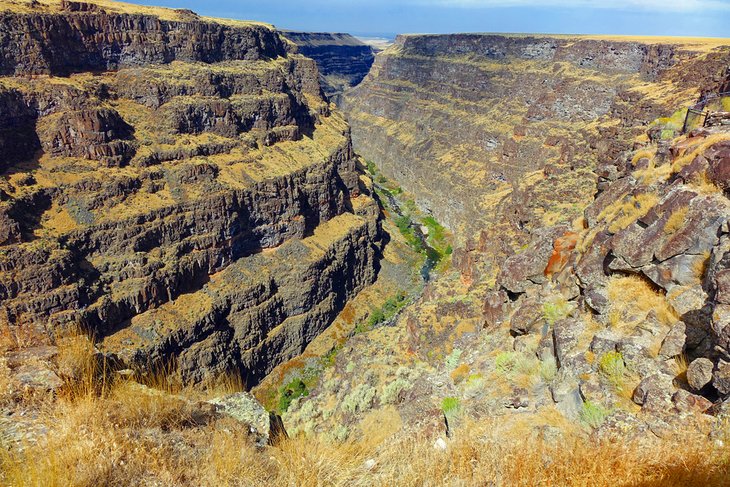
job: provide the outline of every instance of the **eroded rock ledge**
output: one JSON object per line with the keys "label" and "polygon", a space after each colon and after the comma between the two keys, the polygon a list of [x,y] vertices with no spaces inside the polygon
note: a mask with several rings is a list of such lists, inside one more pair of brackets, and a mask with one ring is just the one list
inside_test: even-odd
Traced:
{"label": "eroded rock ledge", "polygon": [[79,327],[98,337],[126,367],[178,360],[182,378],[197,381],[234,369],[246,375],[251,386],[280,361],[297,353],[331,321],[347,300],[375,278],[380,242],[377,206],[360,184],[347,124],[323,99],[316,63],[295,53],[295,47],[267,25],[247,23],[223,24],[185,12],[91,3],[56,2],[9,6],[3,11],[1,61],[0,106],[9,116],[0,121],[0,148],[8,155],[0,166],[0,323],[14,331],[37,337],[55,336]]}

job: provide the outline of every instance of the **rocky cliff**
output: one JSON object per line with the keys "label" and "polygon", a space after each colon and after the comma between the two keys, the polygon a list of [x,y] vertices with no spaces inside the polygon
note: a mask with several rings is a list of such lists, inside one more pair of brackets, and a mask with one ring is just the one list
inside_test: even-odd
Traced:
{"label": "rocky cliff", "polygon": [[507,229],[535,228],[562,218],[578,216],[582,204],[593,195],[596,164],[612,159],[647,122],[696,97],[698,88],[710,87],[728,57],[720,43],[675,44],[623,39],[481,35],[400,35],[394,46],[378,55],[370,75],[345,98],[344,106],[353,129],[355,149],[381,166],[386,175],[395,179],[416,196],[418,203],[465,238],[485,228],[508,223]]}
{"label": "rocky cliff", "polygon": [[191,13],[110,3],[61,2],[12,2],[2,9],[0,103],[4,115],[0,129],[0,145],[5,153],[0,184],[0,321],[16,335],[55,336],[72,327],[86,330],[100,339],[127,365],[178,359],[182,376],[196,381],[231,369],[240,370],[253,383],[277,363],[300,350],[331,321],[347,300],[375,278],[379,243],[378,211],[372,199],[361,191],[347,124],[330,109],[322,94],[316,65],[268,25],[252,23],[212,21]]}
{"label": "rocky cliff", "polygon": [[298,46],[300,53],[315,60],[322,75],[324,91],[332,101],[339,104],[344,91],[359,84],[368,73],[374,61],[374,53],[372,48],[349,34],[337,33],[312,33],[287,31],[284,35]]}

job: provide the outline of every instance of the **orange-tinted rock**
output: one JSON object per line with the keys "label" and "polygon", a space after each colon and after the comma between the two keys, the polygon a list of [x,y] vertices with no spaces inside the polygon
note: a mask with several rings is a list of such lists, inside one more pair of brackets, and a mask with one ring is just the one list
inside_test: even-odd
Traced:
{"label": "orange-tinted rock", "polygon": [[544,271],[546,277],[560,272],[564,268],[577,244],[578,238],[578,234],[572,232],[568,232],[555,240],[553,246],[553,252],[548,261],[548,263]]}

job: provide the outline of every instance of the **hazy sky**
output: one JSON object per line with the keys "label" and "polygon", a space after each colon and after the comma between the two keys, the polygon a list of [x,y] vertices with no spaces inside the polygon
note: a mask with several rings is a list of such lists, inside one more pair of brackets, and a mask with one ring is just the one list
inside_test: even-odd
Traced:
{"label": "hazy sky", "polygon": [[136,3],[188,8],[205,15],[232,18],[258,20],[275,24],[279,28],[313,31],[338,31],[364,35],[407,33],[488,32],[573,33],[712,36],[730,38],[730,0],[457,0],[172,0],[130,0]]}

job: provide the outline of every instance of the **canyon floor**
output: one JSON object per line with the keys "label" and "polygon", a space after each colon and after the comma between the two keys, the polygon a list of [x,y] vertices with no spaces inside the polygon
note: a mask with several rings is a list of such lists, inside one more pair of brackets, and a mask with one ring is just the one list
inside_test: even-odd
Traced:
{"label": "canyon floor", "polygon": [[348,35],[283,31],[265,23],[206,18],[188,10],[145,7],[103,0],[10,0],[0,3],[0,342],[0,485],[175,485],[727,485],[730,469],[730,41],[718,39],[472,34],[400,36],[381,53]]}

